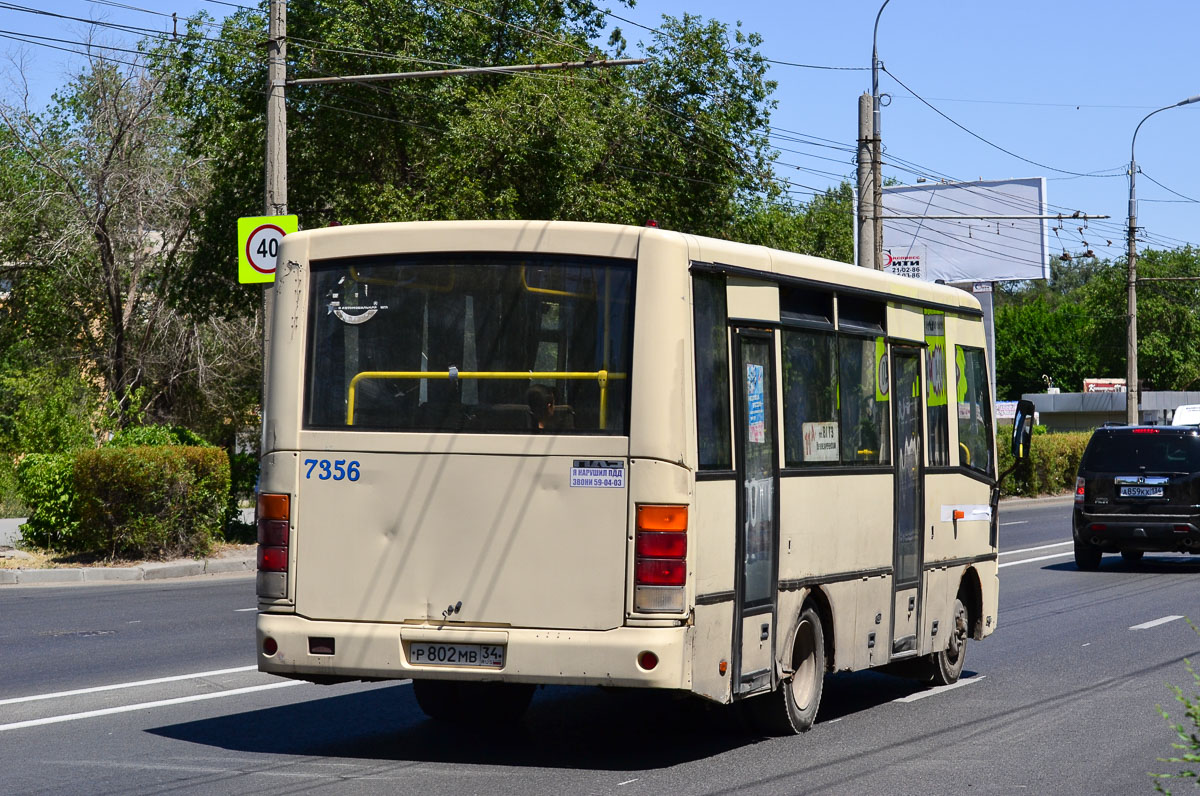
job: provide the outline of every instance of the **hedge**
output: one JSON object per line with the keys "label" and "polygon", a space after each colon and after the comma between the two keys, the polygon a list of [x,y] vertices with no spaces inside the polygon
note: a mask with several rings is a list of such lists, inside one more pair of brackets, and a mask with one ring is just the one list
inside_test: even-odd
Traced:
{"label": "hedge", "polygon": [[162,558],[206,555],[220,537],[230,491],[230,467],[226,451],[216,447],[145,446],[137,447],[109,447],[77,453],[73,469],[79,517],[77,540],[80,551],[102,552],[111,557]]}
{"label": "hedge", "polygon": [[[1034,435],[1032,441],[1029,460],[1015,471],[1002,485],[1002,496],[1032,496],[1067,493],[1073,491],[1080,460],[1091,435],[1091,431]],[[1000,428],[997,438],[1000,471],[1004,472],[1013,462],[1011,451],[1011,426]]]}

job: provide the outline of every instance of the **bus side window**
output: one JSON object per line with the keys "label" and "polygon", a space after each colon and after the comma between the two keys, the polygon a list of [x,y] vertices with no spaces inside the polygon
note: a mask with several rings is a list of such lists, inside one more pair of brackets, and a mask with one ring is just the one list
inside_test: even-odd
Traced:
{"label": "bus side window", "polygon": [[945,314],[941,311],[925,309],[924,317],[926,349],[925,353],[927,422],[927,441],[929,453],[929,466],[934,467],[950,466],[949,448],[948,409],[948,359],[945,332]]}
{"label": "bus side window", "polygon": [[731,417],[728,367],[727,318],[725,280],[723,276],[715,274],[693,274],[693,322],[694,326],[698,467],[702,470],[732,470]]}
{"label": "bus side window", "polygon": [[841,446],[842,464],[873,465],[889,464],[891,448],[890,440],[889,395],[886,379],[886,348],[881,337],[864,337],[841,335],[839,339]]}
{"label": "bus side window", "polygon": [[989,412],[990,400],[985,353],[982,348],[956,346],[956,389],[958,405],[959,465],[992,475],[992,453],[993,437]]}

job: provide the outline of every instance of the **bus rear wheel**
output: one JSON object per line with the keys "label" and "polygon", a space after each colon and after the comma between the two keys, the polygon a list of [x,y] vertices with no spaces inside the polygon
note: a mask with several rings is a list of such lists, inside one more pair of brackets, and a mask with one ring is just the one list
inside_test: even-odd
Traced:
{"label": "bus rear wheel", "polygon": [[750,698],[743,703],[743,708],[751,724],[762,733],[773,735],[785,735],[809,731],[814,723],[822,696],[826,661],[823,628],[819,615],[810,603],[801,612],[789,657],[784,661],[792,671],[772,693]]}
{"label": "bus rear wheel", "polygon": [[514,722],[523,715],[531,701],[535,690],[535,685],[494,682],[466,682],[418,679],[413,681],[413,692],[419,707],[432,720],[456,724],[476,724],[491,722]]}
{"label": "bus rear wheel", "polygon": [[928,678],[928,682],[935,685],[949,685],[957,682],[964,668],[967,644],[969,636],[969,617],[961,597],[956,597],[952,620],[952,632],[946,649],[933,654]]}

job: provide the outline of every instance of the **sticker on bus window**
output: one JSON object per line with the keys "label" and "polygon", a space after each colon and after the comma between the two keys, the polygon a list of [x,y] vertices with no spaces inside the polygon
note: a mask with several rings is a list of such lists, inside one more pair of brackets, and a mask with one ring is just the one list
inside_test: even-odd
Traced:
{"label": "sticker on bus window", "polygon": [[839,458],[838,435],[838,422],[806,422],[802,424],[803,454],[803,462],[837,462]]}
{"label": "sticker on bus window", "polygon": [[625,475],[624,462],[620,460],[574,460],[572,465],[570,487],[597,488],[625,488]]}
{"label": "sticker on bus window", "polygon": [[763,443],[765,439],[764,371],[763,365],[747,364],[746,369],[747,386],[748,438],[749,442],[758,443]]}

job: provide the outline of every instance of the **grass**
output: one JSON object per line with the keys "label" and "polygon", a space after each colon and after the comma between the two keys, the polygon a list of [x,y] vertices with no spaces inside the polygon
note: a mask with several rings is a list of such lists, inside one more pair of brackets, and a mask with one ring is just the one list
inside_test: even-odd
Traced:
{"label": "grass", "polygon": [[[0,558],[0,570],[25,569],[43,569],[97,567],[126,567],[149,563],[148,559],[131,559],[113,558],[98,554],[65,554],[33,549],[21,551],[29,558]],[[254,545],[223,543],[216,543],[209,558],[228,557],[238,555],[251,555],[254,551]]]}

